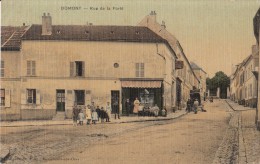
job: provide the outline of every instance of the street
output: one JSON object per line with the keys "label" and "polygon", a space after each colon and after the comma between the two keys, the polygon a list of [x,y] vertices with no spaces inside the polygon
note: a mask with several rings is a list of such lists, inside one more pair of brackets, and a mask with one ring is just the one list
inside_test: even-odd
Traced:
{"label": "street", "polygon": [[238,114],[231,109],[224,100],[216,100],[212,103],[206,103],[205,108],[208,112],[189,113],[177,119],[165,121],[151,121],[131,123],[113,124],[100,124],[88,126],[82,126],[74,127],[71,125],[45,126],[6,127],[1,127],[1,142],[11,147],[10,155],[6,161],[6,163],[80,163],[86,163],[87,160],[93,163],[128,163],[195,163],[203,164],[214,163],[236,163],[238,154],[238,141],[237,132]]}

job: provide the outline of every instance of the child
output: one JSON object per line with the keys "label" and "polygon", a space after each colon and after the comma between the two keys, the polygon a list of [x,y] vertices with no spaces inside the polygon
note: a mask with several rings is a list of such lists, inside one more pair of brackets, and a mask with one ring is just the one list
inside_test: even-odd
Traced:
{"label": "child", "polygon": [[86,118],[87,120],[86,125],[90,125],[91,121],[91,112],[90,105],[88,105],[86,111]]}
{"label": "child", "polygon": [[81,110],[78,116],[79,120],[79,124],[82,125],[83,125],[84,115],[82,110]]}

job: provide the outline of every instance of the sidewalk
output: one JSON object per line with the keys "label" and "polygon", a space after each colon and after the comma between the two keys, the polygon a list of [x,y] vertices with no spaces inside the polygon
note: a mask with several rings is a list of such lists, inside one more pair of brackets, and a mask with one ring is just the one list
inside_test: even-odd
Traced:
{"label": "sidewalk", "polygon": [[227,102],[236,112],[240,112],[240,115],[238,121],[239,147],[239,152],[238,156],[239,160],[239,164],[255,163],[260,163],[260,132],[256,130],[255,120],[256,110],[257,109],[253,108],[244,107],[233,102],[229,100],[227,100]]}
{"label": "sidewalk", "polygon": [[226,99],[226,101],[231,107],[232,108],[236,111],[240,111],[251,110],[256,110],[256,108],[245,107],[242,105],[237,104],[239,103],[234,103],[236,102],[229,100],[231,99]]}
{"label": "sidewalk", "polygon": [[[121,119],[114,119],[114,115],[112,113],[112,119],[110,120],[111,122],[105,124],[127,123],[134,122],[154,121],[158,121],[169,120],[177,118],[182,116],[186,114],[187,113],[184,108],[183,110],[179,110],[174,113],[170,113],[166,116],[168,117],[160,117],[162,116],[156,117],[150,117],[146,116],[144,117],[140,116],[132,117],[123,116],[119,118]],[[62,125],[72,125],[72,119],[68,119],[64,120],[41,120],[17,121],[6,121],[0,122],[0,127],[13,127],[32,126],[43,126]],[[97,123],[100,124],[100,123],[101,122]]]}

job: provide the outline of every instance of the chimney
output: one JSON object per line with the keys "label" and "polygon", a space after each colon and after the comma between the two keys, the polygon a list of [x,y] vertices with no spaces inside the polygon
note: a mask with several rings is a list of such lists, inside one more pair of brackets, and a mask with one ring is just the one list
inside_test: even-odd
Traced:
{"label": "chimney", "polygon": [[25,26],[25,23],[23,23],[23,26]]}
{"label": "chimney", "polygon": [[165,22],[163,20],[161,26],[162,27],[165,29],[166,27]]}
{"label": "chimney", "polygon": [[148,20],[151,20],[151,23],[155,23],[156,21],[156,12],[155,11],[151,11],[150,15],[149,16],[150,19]]}
{"label": "chimney", "polygon": [[43,13],[42,20],[42,35],[51,35],[52,33],[52,19],[49,13],[48,12],[47,17],[45,13]]}

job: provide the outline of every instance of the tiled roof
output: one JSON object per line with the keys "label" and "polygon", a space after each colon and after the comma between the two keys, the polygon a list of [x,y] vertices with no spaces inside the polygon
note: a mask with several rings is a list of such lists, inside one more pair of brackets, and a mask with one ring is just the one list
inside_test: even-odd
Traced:
{"label": "tiled roof", "polygon": [[17,27],[11,26],[2,26],[1,29],[1,50],[4,51],[6,50],[11,51],[19,51],[21,46],[21,38],[24,33],[26,30],[27,26],[15,26]]}
{"label": "tiled roof", "polygon": [[206,72],[204,70],[195,63],[194,62],[190,62],[190,64],[193,70],[200,70],[204,72],[205,74]]}
{"label": "tiled roof", "polygon": [[254,32],[255,37],[258,43],[259,43],[259,33],[260,19],[260,7],[255,15],[254,19],[253,17]]}
{"label": "tiled roof", "polygon": [[156,34],[146,27],[130,26],[104,26],[82,25],[52,25],[52,35],[42,35],[42,25],[32,25],[28,31],[23,35],[23,40],[66,40],[89,41],[116,41],[139,42],[165,42],[165,40]]}

